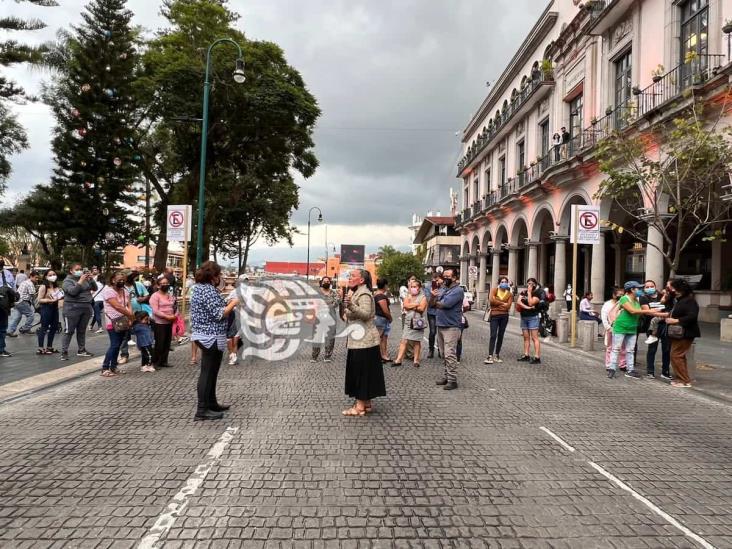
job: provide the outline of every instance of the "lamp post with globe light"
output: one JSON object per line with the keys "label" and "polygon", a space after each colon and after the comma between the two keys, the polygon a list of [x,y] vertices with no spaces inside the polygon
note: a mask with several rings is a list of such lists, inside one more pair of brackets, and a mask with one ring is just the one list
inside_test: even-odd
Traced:
{"label": "lamp post with globe light", "polygon": [[229,38],[221,38],[214,41],[207,50],[203,104],[201,147],[199,185],[198,222],[197,229],[196,256],[196,267],[200,266],[202,262],[203,252],[204,219],[205,207],[205,190],[206,160],[209,100],[210,84],[209,78],[211,61],[211,54],[214,47],[222,43],[232,43],[238,50],[239,56],[236,61],[233,78],[236,83],[242,84],[245,80],[243,53],[240,44]]}
{"label": "lamp post with globe light", "polygon": [[317,217],[318,222],[323,222],[323,217],[322,212],[319,207],[315,206],[311,207],[308,213],[308,218],[307,241],[307,256],[306,277],[306,281],[309,281],[310,267],[310,237],[311,215],[314,209],[319,212],[318,219]]}

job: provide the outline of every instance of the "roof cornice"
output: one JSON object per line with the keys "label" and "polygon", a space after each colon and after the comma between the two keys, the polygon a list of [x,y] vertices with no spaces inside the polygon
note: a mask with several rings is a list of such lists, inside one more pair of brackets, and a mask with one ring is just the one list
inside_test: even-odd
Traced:
{"label": "roof cornice", "polygon": [[559,14],[549,10],[554,5],[552,1],[544,11],[495,84],[488,95],[463,131],[462,142],[466,143],[489,112],[493,110],[494,102],[498,100],[508,88],[513,79],[519,74],[524,64],[529,60],[540,43],[547,35],[558,19]]}

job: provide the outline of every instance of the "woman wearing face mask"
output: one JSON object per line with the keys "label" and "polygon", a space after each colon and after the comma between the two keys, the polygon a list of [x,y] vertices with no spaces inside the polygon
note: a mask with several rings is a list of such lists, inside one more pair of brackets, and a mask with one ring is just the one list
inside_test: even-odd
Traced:
{"label": "woman wearing face mask", "polygon": [[[44,276],[38,292],[38,301],[40,305],[40,326],[37,331],[38,345],[37,355],[44,355],[56,353],[59,352],[52,347],[59,319],[59,302],[63,297],[63,292],[57,283],[57,276],[54,270],[48,270]],[[47,333],[47,342],[45,346],[43,344]]]}
{"label": "woman wearing face mask", "polygon": [[421,281],[415,279],[409,282],[409,293],[403,304],[403,309],[405,312],[405,326],[403,332],[397,357],[391,366],[400,366],[406,353],[408,342],[412,343],[414,356],[413,361],[414,367],[420,367],[421,343],[424,336],[424,331],[427,324],[427,320],[424,315],[428,305],[428,301],[424,294]]}
{"label": "woman wearing face mask", "polygon": [[97,328],[96,333],[101,333],[104,331],[103,322],[104,298],[103,300],[102,294],[103,290],[107,287],[105,283],[106,279],[102,274],[98,274],[96,279],[97,285],[97,289],[93,296],[93,317],[90,326],[90,331],[94,329],[95,323]]}
{"label": "woman wearing face mask", "polygon": [[677,379],[671,382],[671,386],[679,388],[686,388],[691,387],[691,380],[688,373],[687,354],[695,338],[701,337],[698,321],[699,307],[690,286],[686,280],[678,278],[669,282],[668,289],[675,299],[675,303],[669,317],[665,322],[671,327],[680,325],[681,329],[675,328],[669,328],[669,338],[671,342],[671,363]]}
{"label": "woman wearing face mask", "polygon": [[104,302],[104,312],[109,322],[106,327],[110,342],[102,366],[102,377],[114,377],[119,373],[117,368],[119,351],[123,341],[128,337],[128,331],[117,331],[114,327],[114,320],[126,316],[131,324],[134,318],[128,293],[125,288],[125,276],[122,271],[118,271],[110,278],[110,285],[106,287],[102,294]]}
{"label": "woman wearing face mask", "polygon": [[626,377],[638,379],[642,377],[636,372],[634,363],[638,321],[642,315],[657,316],[665,316],[665,314],[651,310],[642,310],[638,298],[643,295],[643,286],[635,281],[629,281],[624,284],[625,295],[619,299],[617,305],[619,312],[612,326],[613,333],[612,338],[612,347],[610,357],[610,362],[607,367],[607,378],[613,378],[616,374],[621,353],[624,349],[626,358]]}
{"label": "woman wearing face mask", "polygon": [[228,302],[217,290],[221,283],[221,267],[213,261],[205,261],[195,273],[196,284],[192,287],[190,305],[191,340],[199,347],[202,357],[197,389],[198,403],[194,421],[222,419],[224,411],[228,410],[230,406],[218,403],[216,392],[217,379],[223,355],[227,348],[227,319],[239,303],[236,297]]}
{"label": "woman wearing face mask", "polygon": [[322,314],[327,314],[331,319],[324,319],[329,322],[324,342],[314,342],[312,349],[312,353],[310,362],[317,362],[323,343],[325,347],[324,356],[324,362],[328,363],[332,362],[332,355],[335,343],[337,315],[340,304],[340,299],[337,292],[332,287],[332,282],[329,276],[324,276],[320,282],[320,291],[321,297],[327,307],[327,312],[322,310]]}
{"label": "woman wearing face mask", "polygon": [[489,354],[484,364],[502,363],[500,356],[501,349],[506,328],[508,323],[509,313],[513,300],[509,281],[507,277],[501,276],[498,281],[498,286],[491,289],[489,296],[490,312],[490,331]]}
{"label": "woman wearing face mask", "polygon": [[172,324],[175,319],[175,299],[170,292],[170,284],[166,278],[162,278],[157,290],[149,299],[149,304],[152,310],[154,323],[152,327],[154,334],[154,346],[152,360],[152,365],[154,368],[169,367],[168,358],[172,337]]}

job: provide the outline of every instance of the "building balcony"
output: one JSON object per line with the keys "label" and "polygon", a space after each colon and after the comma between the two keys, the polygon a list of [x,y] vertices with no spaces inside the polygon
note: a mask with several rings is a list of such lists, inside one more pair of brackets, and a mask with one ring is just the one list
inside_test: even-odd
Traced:
{"label": "building balcony", "polygon": [[[588,155],[599,142],[617,132],[628,130],[638,122],[683,96],[684,92],[690,88],[703,85],[723,72],[725,55],[706,55],[697,57],[689,62],[678,66],[644,89],[633,88],[633,96],[619,105],[607,109],[603,118],[592,120],[590,126],[570,138],[569,142],[551,148],[532,164],[520,170],[516,177],[509,179],[469,208],[470,212],[469,217],[456,218],[456,227],[464,226],[467,221],[471,221],[520,197],[540,183],[548,173],[556,174],[560,170],[571,166],[571,161],[582,155]],[[475,211],[476,204],[480,204],[480,211]]]}
{"label": "building balcony", "polygon": [[549,94],[555,85],[553,74],[537,71],[528,83],[502,111],[484,127],[483,131],[469,148],[467,153],[458,164],[458,177],[481,161],[489,147],[507,135],[512,129],[511,121],[526,116],[536,105],[540,101]]}
{"label": "building balcony", "polygon": [[587,30],[588,34],[593,35],[601,35],[607,32],[620,22],[626,15],[627,10],[633,5],[634,0],[590,0],[585,3],[585,9],[588,10],[590,15]]}

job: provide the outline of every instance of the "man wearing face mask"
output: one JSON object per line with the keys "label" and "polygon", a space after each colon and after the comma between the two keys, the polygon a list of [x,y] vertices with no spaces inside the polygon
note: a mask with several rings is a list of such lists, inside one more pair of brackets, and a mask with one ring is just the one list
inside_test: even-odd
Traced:
{"label": "man wearing face mask", "polygon": [[78,347],[77,356],[86,357],[94,356],[85,349],[86,328],[93,313],[93,297],[98,288],[90,272],[83,272],[81,264],[75,263],[71,268],[62,285],[64,296],[63,314],[64,322],[64,333],[62,341],[62,347],[61,360],[68,360],[68,349],[72,337],[75,332]]}
{"label": "man wearing face mask", "polygon": [[458,388],[457,379],[457,344],[461,335],[464,293],[457,280],[456,270],[450,268],[443,271],[443,284],[441,289],[433,288],[431,294],[430,304],[437,310],[436,321],[438,332],[438,345],[444,359],[444,371],[443,378],[436,383],[446,390],[452,390]]}
{"label": "man wearing face mask", "polygon": [[[669,339],[665,337],[666,327],[664,320],[656,316],[655,320],[645,315],[639,323],[639,339],[641,334],[648,334],[646,359],[647,365],[647,377],[655,378],[655,360],[660,342],[662,353],[662,379],[670,379],[671,344]],[[669,312],[673,309],[673,299],[670,295],[667,288],[663,296],[657,289],[654,280],[646,280],[644,286],[644,294],[638,298],[642,310],[651,310]]]}
{"label": "man wearing face mask", "polygon": [[[328,363],[332,362],[332,355],[335,343],[336,327],[337,311],[339,310],[340,300],[338,293],[332,287],[332,282],[329,276],[324,276],[320,282],[320,293],[323,300],[328,308],[328,314],[332,317],[333,323],[329,326],[324,343],[325,347],[324,356],[324,362]],[[321,349],[322,343],[314,342],[312,349],[312,354],[310,362],[317,362]]]}

